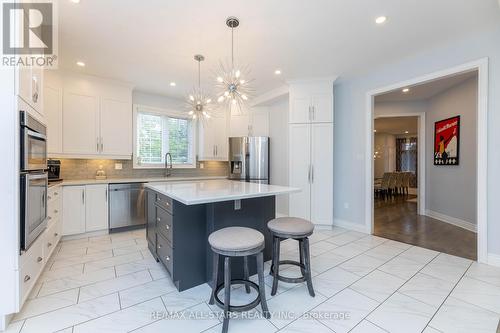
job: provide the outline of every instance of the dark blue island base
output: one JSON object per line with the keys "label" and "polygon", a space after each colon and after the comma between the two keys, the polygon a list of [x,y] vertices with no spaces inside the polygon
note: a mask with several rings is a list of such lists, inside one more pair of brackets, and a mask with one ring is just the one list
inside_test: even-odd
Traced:
{"label": "dark blue island base", "polygon": [[[275,217],[275,196],[271,196],[194,205],[185,205],[148,188],[147,193],[147,234],[148,246],[153,256],[165,266],[178,290],[182,291],[207,282],[211,284],[212,274],[212,252],[208,243],[208,237],[212,232],[226,227],[235,226],[248,227],[258,230],[264,234],[266,245],[264,252],[264,261],[271,260],[272,239],[267,227],[267,222]],[[243,279],[243,258],[233,258],[231,265],[232,279]],[[250,276],[256,273],[255,257],[249,257]],[[219,276],[223,276],[222,271],[223,265],[221,261]]]}

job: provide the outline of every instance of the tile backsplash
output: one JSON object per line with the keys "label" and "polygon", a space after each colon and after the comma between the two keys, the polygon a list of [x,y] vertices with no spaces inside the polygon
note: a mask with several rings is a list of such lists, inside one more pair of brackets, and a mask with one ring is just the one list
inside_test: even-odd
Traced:
{"label": "tile backsplash", "polygon": [[[61,178],[67,180],[94,179],[97,171],[101,167],[105,171],[107,178],[151,178],[164,176],[164,169],[134,169],[132,160],[105,160],[83,159],[61,159]],[[172,176],[184,176],[188,177],[205,176],[228,176],[228,163],[216,161],[205,161],[197,163],[197,168],[185,169],[171,169]],[[122,170],[116,170],[115,168],[115,163],[122,163]],[[204,163],[204,168],[200,169],[200,163]]]}

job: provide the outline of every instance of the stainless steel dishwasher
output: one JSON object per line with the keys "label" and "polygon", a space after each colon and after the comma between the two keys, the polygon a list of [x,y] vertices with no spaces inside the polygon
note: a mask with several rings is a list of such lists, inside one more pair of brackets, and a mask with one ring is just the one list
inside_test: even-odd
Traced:
{"label": "stainless steel dishwasher", "polygon": [[145,215],[145,191],[143,183],[122,183],[118,184],[109,184],[109,226],[110,230],[117,228],[138,226],[146,224]]}

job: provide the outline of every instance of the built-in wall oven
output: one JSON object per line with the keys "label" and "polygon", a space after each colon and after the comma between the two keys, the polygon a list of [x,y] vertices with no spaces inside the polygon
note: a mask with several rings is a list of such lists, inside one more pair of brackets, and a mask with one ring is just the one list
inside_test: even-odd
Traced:
{"label": "built-in wall oven", "polygon": [[27,112],[21,110],[20,115],[20,203],[20,251],[27,250],[40,234],[43,232],[47,225],[47,195],[48,179],[47,168],[46,127],[28,114]]}

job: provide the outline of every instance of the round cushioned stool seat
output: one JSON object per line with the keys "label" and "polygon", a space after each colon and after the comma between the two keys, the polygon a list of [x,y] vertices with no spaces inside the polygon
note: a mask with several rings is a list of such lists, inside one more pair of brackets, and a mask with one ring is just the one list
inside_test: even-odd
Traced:
{"label": "round cushioned stool seat", "polygon": [[211,233],[208,239],[209,244],[214,250],[234,252],[244,252],[264,246],[264,235],[260,232],[251,228],[241,227],[227,227]]}
{"label": "round cushioned stool seat", "polygon": [[281,218],[276,218],[268,222],[268,228],[274,233],[292,236],[301,236],[313,234],[312,233],[314,229],[314,225],[309,221],[300,218],[294,217],[279,217]]}

